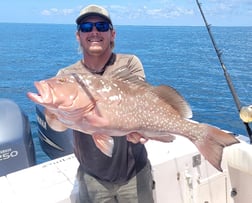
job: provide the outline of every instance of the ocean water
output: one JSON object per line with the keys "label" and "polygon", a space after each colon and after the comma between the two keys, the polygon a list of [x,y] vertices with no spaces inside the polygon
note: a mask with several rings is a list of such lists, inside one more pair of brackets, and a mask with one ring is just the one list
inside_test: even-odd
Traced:
{"label": "ocean water", "polygon": [[[243,124],[239,118],[238,112],[224,76],[223,72],[205,27],[174,27],[166,26],[162,27],[146,26],[115,26],[117,34],[115,52],[135,54],[139,57],[144,65],[147,81],[154,85],[164,84],[172,86],[182,94],[191,106],[194,120],[210,124],[235,133],[246,135],[247,133]],[[36,150],[37,162],[41,163],[49,159],[43,152],[39,145],[37,134],[37,127],[35,115],[35,105],[27,99],[26,92],[35,90],[32,82],[50,77],[56,74],[57,70],[75,62],[82,57],[78,50],[78,44],[75,38],[75,25],[31,24],[0,23],[0,97],[12,99],[19,105],[29,118]],[[222,57],[242,105],[252,105],[252,27],[211,27],[216,42],[222,53]]]}

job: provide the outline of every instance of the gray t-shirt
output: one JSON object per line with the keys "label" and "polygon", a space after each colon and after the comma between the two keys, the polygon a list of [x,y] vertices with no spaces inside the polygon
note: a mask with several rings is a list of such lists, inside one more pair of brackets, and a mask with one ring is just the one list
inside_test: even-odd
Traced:
{"label": "gray t-shirt", "polygon": [[[74,131],[74,139],[75,149],[74,147],[75,154],[80,163],[80,168],[85,172],[101,181],[105,181],[113,183],[122,184],[126,182],[134,176],[146,165],[147,161],[147,152],[144,145],[139,143],[135,144],[127,141],[126,136],[113,137],[114,141],[114,145],[112,157],[109,157],[103,154],[96,146],[91,136],[78,131]],[[112,54],[109,60],[106,64],[104,68],[104,72],[100,73],[103,75],[109,75],[113,71],[119,68],[123,67],[127,67],[132,74],[137,76],[143,79],[145,78],[143,67],[139,59],[135,55],[117,54]],[[91,72],[87,69],[86,69],[82,62],[78,60],[78,62],[60,70],[59,69],[58,75],[64,74],[77,73],[82,73]]]}

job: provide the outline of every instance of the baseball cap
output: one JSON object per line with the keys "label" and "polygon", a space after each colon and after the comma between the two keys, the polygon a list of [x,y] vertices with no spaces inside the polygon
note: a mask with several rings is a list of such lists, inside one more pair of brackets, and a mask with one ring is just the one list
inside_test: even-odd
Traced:
{"label": "baseball cap", "polygon": [[110,23],[112,24],[112,22],[108,11],[104,8],[100,6],[96,5],[90,5],[86,7],[81,10],[79,16],[77,17],[76,22],[78,24],[80,24],[83,19],[87,17],[92,15],[96,15],[101,17],[105,19]]}

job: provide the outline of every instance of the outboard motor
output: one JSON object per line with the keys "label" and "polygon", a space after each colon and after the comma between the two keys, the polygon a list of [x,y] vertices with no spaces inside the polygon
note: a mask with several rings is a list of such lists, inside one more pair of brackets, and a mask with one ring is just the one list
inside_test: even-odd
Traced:
{"label": "outboard motor", "polygon": [[61,132],[56,131],[51,128],[50,127],[46,121],[44,113],[44,107],[40,106],[41,105],[36,105],[36,110],[38,127],[38,131],[40,144],[43,151],[47,154],[49,158],[53,159],[61,157],[73,153],[73,132],[70,128],[65,131]]}
{"label": "outboard motor", "polygon": [[16,103],[8,99],[0,98],[0,176],[3,176],[12,172],[26,168],[35,165],[36,161],[35,156],[35,151],[32,137],[31,132],[30,124],[27,116],[24,114]]}

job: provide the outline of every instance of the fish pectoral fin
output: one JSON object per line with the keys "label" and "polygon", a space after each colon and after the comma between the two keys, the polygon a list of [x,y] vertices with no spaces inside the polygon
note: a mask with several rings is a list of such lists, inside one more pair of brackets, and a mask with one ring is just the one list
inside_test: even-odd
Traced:
{"label": "fish pectoral fin", "polygon": [[149,139],[163,142],[172,142],[177,138],[173,135],[169,134],[165,135],[163,135],[157,136],[149,137]]}
{"label": "fish pectoral fin", "polygon": [[100,134],[96,134],[92,135],[93,137],[93,139],[98,149],[99,147],[100,151],[109,157],[112,157],[112,154],[114,145],[114,141],[112,137],[106,135]]}

